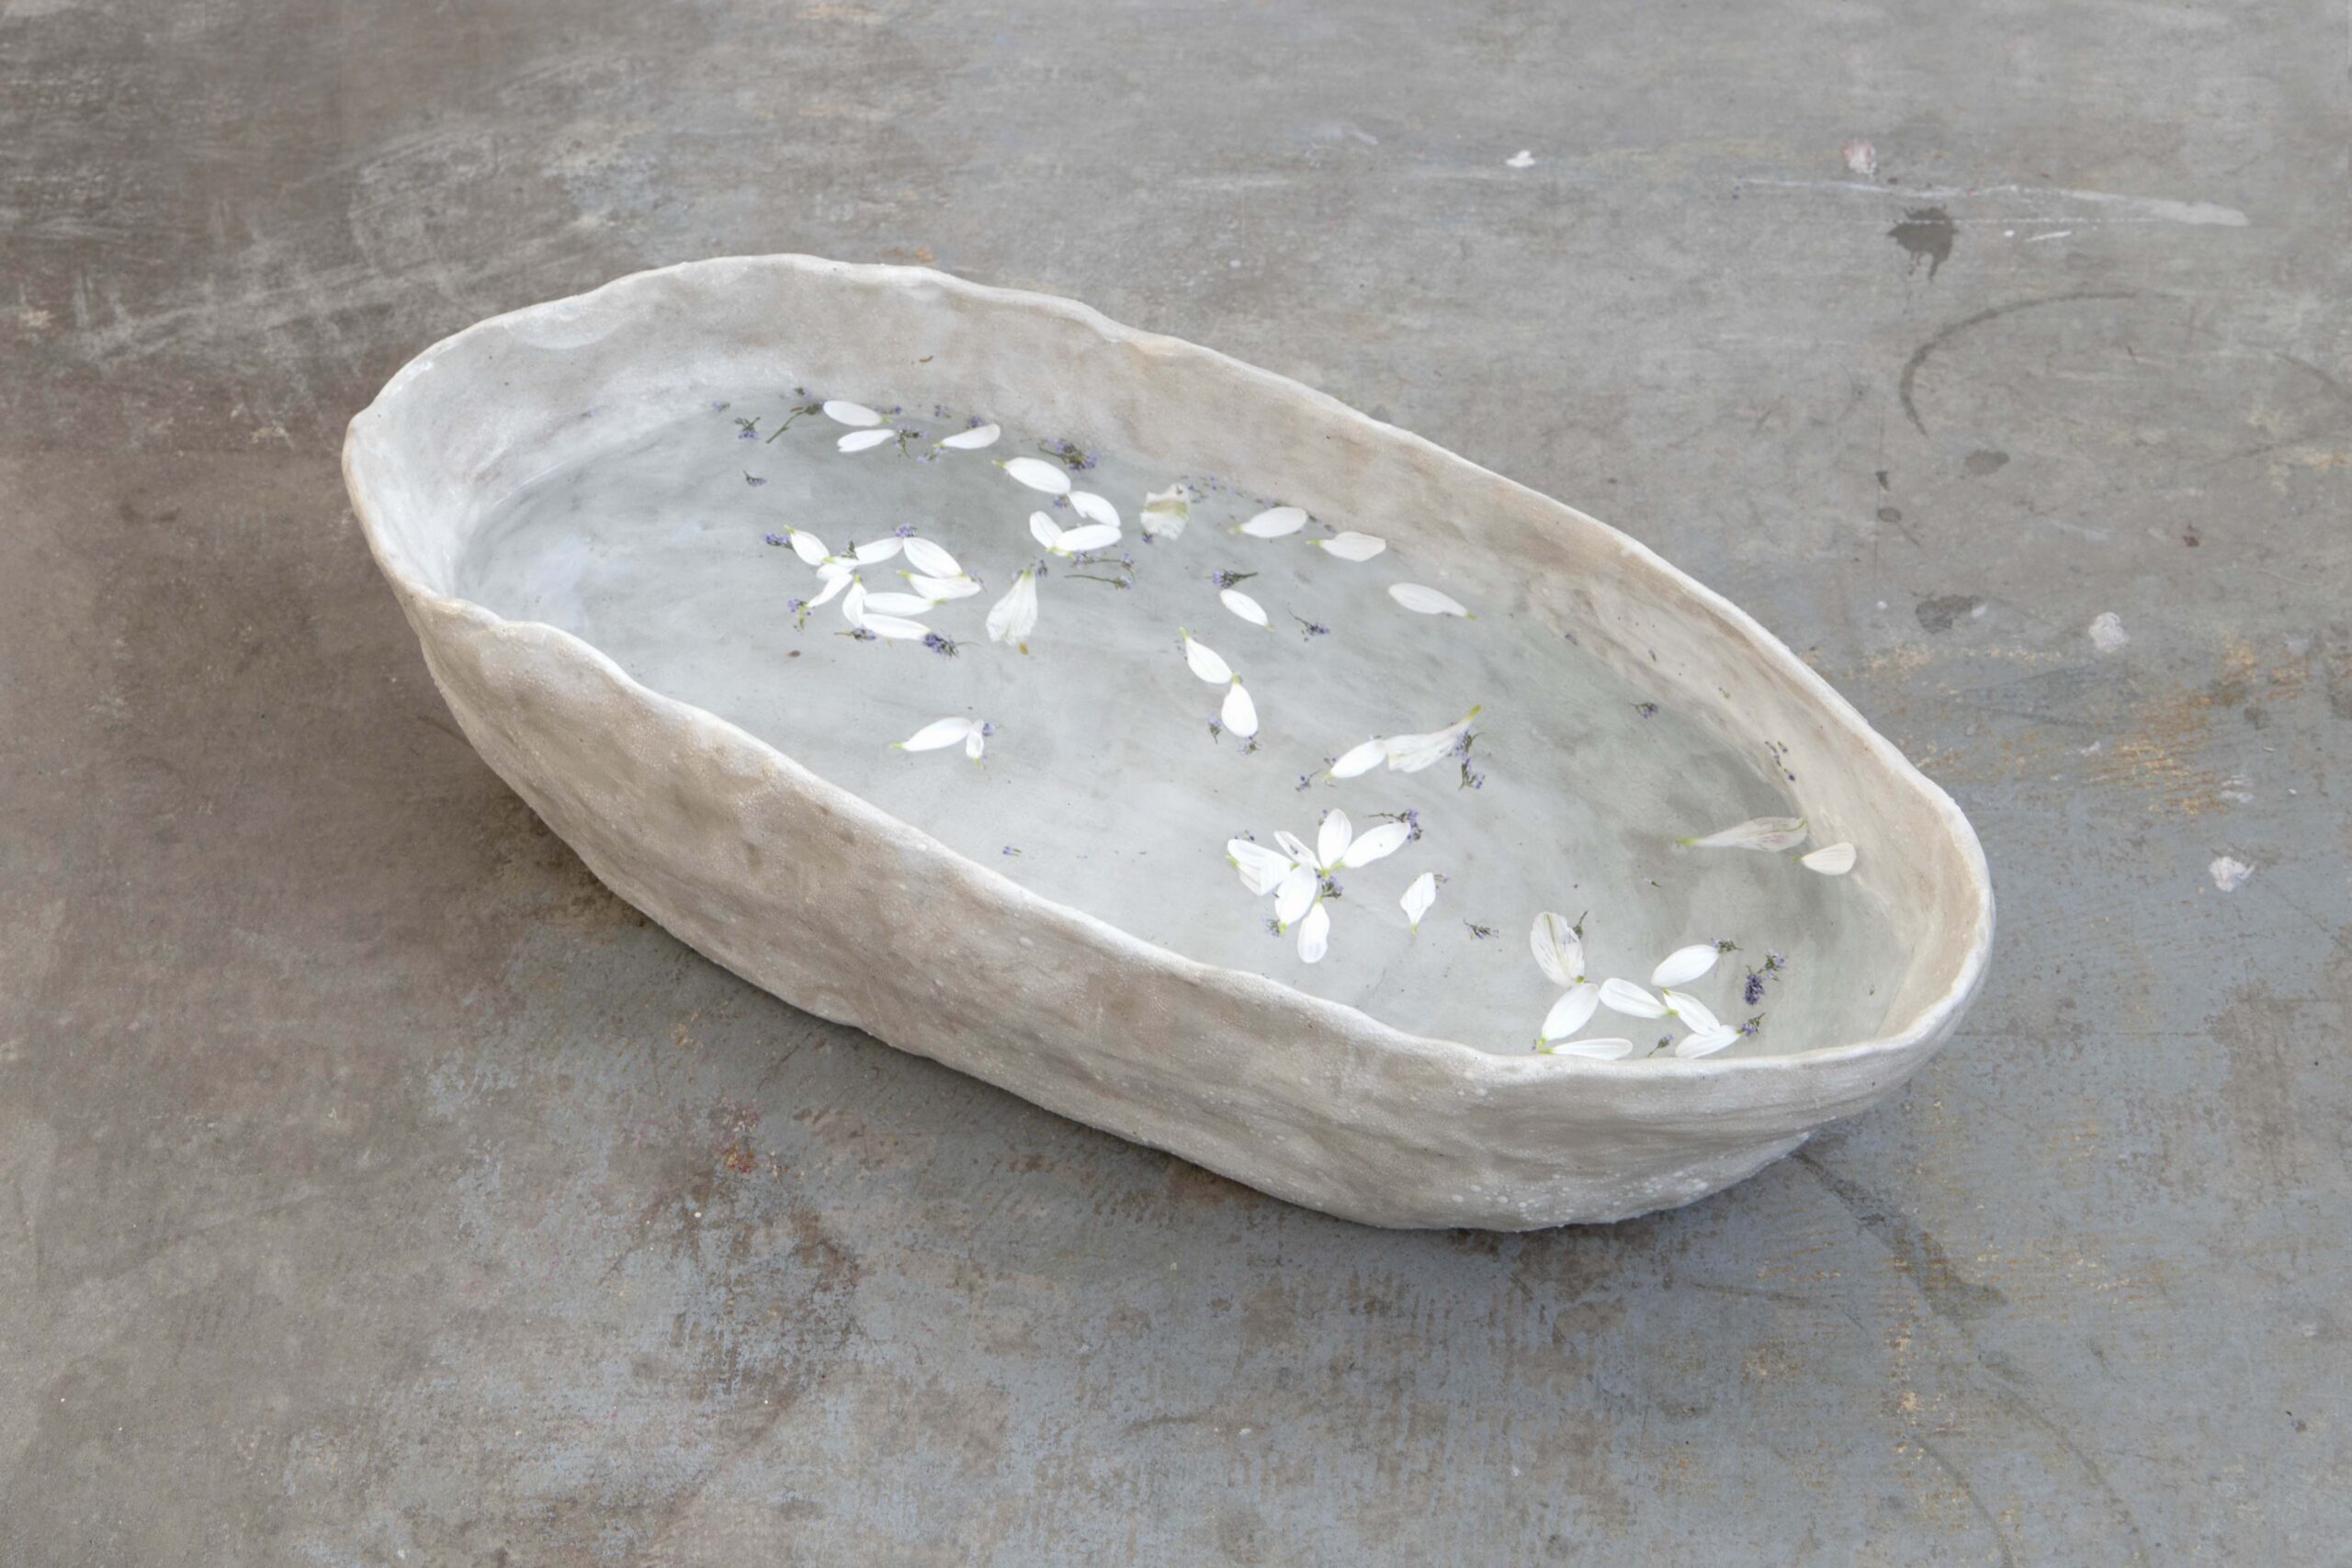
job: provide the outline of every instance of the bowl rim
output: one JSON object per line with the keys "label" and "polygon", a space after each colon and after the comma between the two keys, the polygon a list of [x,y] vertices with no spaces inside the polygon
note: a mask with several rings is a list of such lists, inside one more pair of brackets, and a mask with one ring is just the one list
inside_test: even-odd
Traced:
{"label": "bowl rim", "polygon": [[[503,640],[551,638],[559,649],[585,655],[598,672],[623,689],[753,751],[848,814],[950,863],[1001,907],[1067,919],[1127,954],[1304,1011],[1364,1043],[1436,1060],[1482,1088],[1541,1081],[1733,1081],[1760,1074],[1888,1065],[1907,1055],[1932,1053],[1983,987],[1995,931],[1996,906],[1988,862],[1973,827],[1953,798],[1875,729],[1843,694],[1739,605],[1612,525],[1290,378],[1183,339],[1127,326],[1084,303],[1057,295],[974,282],[929,266],[840,261],[799,252],[699,258],[624,274],[594,288],[493,314],[440,338],[401,366],[349,423],[340,456],[349,502],[378,567],[405,599]],[[1902,784],[1921,795],[1958,852],[1975,908],[1965,948],[1946,988],[1896,1030],[1860,1041],[1768,1055],[1689,1059],[1653,1056],[1614,1063],[1540,1053],[1505,1054],[1391,1026],[1353,1004],[1317,997],[1265,974],[1203,962],[1141,938],[1089,910],[1045,897],[819,774],[775,745],[704,708],[646,685],[585,638],[547,622],[510,620],[475,601],[440,592],[422,581],[378,516],[357,468],[364,441],[416,379],[446,353],[541,319],[627,308],[631,298],[670,281],[728,276],[763,269],[800,271],[867,286],[928,288],[970,301],[1046,312],[1088,329],[1111,343],[1156,354],[1200,356],[1266,392],[1306,400],[1316,411],[1385,441],[1401,443],[1423,459],[1500,484],[1518,496],[1569,513],[1605,534],[1633,570],[1650,572],[1714,615]]]}

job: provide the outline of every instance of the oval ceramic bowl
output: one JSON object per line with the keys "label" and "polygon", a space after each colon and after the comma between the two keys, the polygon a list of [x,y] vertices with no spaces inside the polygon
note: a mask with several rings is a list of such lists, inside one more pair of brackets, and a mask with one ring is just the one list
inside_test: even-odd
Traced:
{"label": "oval ceramic bowl", "polygon": [[[1073,302],[972,285],[934,272],[782,256],[680,265],[477,324],[419,355],[351,423],[344,466],[356,513],[470,743],[609,886],[701,953],[793,1004],[1295,1202],[1373,1224],[1521,1229],[1635,1215],[1716,1191],[1894,1090],[1950,1035],[1983,976],[1994,908],[1981,848],[1961,811],[1817,677],[1744,613],[1615,530],[1295,383],[1180,341],[1124,328]],[[1840,1036],[1695,1059],[1584,1060],[1410,1032],[1314,990],[1283,943],[1268,943],[1267,973],[1198,961],[1033,887],[850,792],[739,725],[642,682],[572,632],[469,598],[469,559],[488,518],[533,482],[630,436],[701,389],[786,384],[907,393],[1115,449],[1189,457],[1390,542],[1389,563],[1457,562],[1450,585],[1501,582],[1478,561],[1510,562],[1512,606],[1488,622],[1576,628],[1577,654],[1623,673],[1738,755],[1821,835],[1855,845],[1859,863],[1837,886],[1878,956],[1816,978],[1838,988]],[[1386,927],[1342,905],[1365,941],[1409,942],[1385,888]],[[1524,909],[1498,934],[1526,963]],[[1529,969],[1532,1009],[1553,994]]]}

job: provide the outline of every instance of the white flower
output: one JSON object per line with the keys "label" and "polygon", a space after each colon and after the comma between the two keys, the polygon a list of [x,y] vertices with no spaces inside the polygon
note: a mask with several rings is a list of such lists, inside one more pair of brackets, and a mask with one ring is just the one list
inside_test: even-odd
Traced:
{"label": "white flower", "polygon": [[1140,514],[1140,527],[1144,535],[1172,539],[1180,536],[1188,524],[1192,497],[1188,488],[1180,483],[1164,491],[1148,492]]}
{"label": "white flower", "polygon": [[1353,778],[1385,762],[1390,770],[1409,773],[1420,772],[1452,752],[1484,707],[1474,707],[1463,720],[1442,730],[1421,734],[1373,739],[1345,751],[1335,760],[1327,775],[1336,779]]}
{"label": "white flower", "polygon": [[1240,525],[1237,531],[1253,537],[1269,538],[1286,536],[1304,527],[1309,519],[1306,510],[1294,506],[1278,506],[1258,513]]}
{"label": "white flower", "polygon": [[843,453],[855,453],[886,444],[898,438],[898,432],[889,428],[854,430],[842,435],[837,441],[837,448]]}
{"label": "white flower", "polygon": [[1023,570],[1017,577],[1012,586],[991,609],[986,620],[986,629],[989,640],[1016,646],[1026,653],[1025,638],[1034,632],[1038,617],[1038,598],[1033,571]]}
{"label": "white flower", "polygon": [[1360,563],[1381,554],[1386,547],[1385,541],[1376,536],[1352,531],[1341,531],[1329,538],[1311,541],[1315,546],[1341,559]]}
{"label": "white flower", "polygon": [[1329,917],[1324,907],[1327,880],[1340,870],[1361,867],[1386,857],[1407,841],[1410,829],[1402,822],[1385,823],[1358,838],[1345,813],[1336,809],[1324,816],[1313,849],[1288,832],[1277,832],[1278,851],[1241,838],[1227,841],[1227,854],[1253,896],[1274,895],[1276,925],[1285,931],[1295,923],[1299,927],[1298,950],[1303,963],[1317,963],[1329,948]]}
{"label": "white flower", "polygon": [[1390,586],[1388,592],[1393,600],[1408,610],[1421,614],[1469,617],[1470,612],[1457,601],[1436,590],[1414,583],[1396,583]]}
{"label": "white flower", "polygon": [[1534,960],[1546,977],[1564,989],[1539,1027],[1537,1044],[1542,1045],[1573,1033],[1589,1021],[1600,1004],[1605,987],[1596,987],[1588,979],[1580,933],[1564,916],[1549,911],[1538,914],[1531,929],[1530,942]]}
{"label": "white flower", "polygon": [[1006,459],[1000,465],[1009,476],[1026,487],[1052,495],[1068,495],[1071,489],[1069,472],[1063,466],[1027,457]]}
{"label": "white flower", "polygon": [[967,757],[977,761],[982,759],[986,739],[992,730],[992,726],[979,720],[951,716],[934,721],[923,727],[906,740],[892,743],[893,748],[913,752],[943,749],[962,742]]}
{"label": "white flower", "polygon": [[1115,533],[1121,527],[1121,517],[1114,505],[1102,496],[1091,491],[1072,491],[1069,497],[1071,509],[1080,516],[1091,522],[1110,526]]}
{"label": "white flower", "polygon": [[936,444],[939,447],[955,450],[980,450],[992,445],[1001,437],[1001,429],[997,424],[990,423],[959,432],[942,440]]}
{"label": "white flower", "polygon": [[1040,511],[1030,513],[1029,525],[1034,537],[1050,552],[1065,558],[1117,543],[1122,536],[1116,524],[1090,523],[1067,530],[1061,528],[1045,513]]}
{"label": "white flower", "polygon": [[1437,880],[1435,873],[1424,872],[1408,886],[1399,901],[1412,930],[1417,932],[1419,924],[1433,904],[1436,897]]}
{"label": "white flower", "polygon": [[1655,968],[1650,983],[1661,987],[1679,987],[1702,977],[1713,970],[1720,956],[1720,950],[1711,942],[1686,946],[1672,953]]}
{"label": "white flower", "polygon": [[1857,860],[1857,851],[1850,842],[1839,842],[1802,856],[1800,863],[1808,869],[1827,876],[1843,876],[1851,871]]}
{"label": "white flower", "polygon": [[1777,853],[1795,848],[1804,840],[1808,831],[1805,818],[1758,818],[1704,836],[1677,840],[1679,845],[1691,848],[1738,848]]}
{"label": "white flower", "polygon": [[821,410],[825,416],[842,424],[860,428],[880,425],[883,416],[876,411],[862,404],[842,400],[831,400],[822,403]]}
{"label": "white flower", "polygon": [[1271,622],[1264,609],[1253,599],[1236,589],[1229,588],[1221,591],[1219,596],[1221,604],[1238,618],[1261,627],[1271,628]]}

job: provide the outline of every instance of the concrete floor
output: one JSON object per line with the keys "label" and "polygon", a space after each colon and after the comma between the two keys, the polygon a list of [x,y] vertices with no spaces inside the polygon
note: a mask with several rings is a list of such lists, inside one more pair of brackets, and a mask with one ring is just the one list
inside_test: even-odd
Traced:
{"label": "concrete floor", "polygon": [[[2345,11],[2341,5],[1531,4],[380,4],[0,0],[0,1562],[14,1564],[1459,1562],[2080,1563],[2331,1561],[2350,1526],[2352,885],[2352,389]],[[1063,293],[1298,377],[1620,524],[1758,613],[1962,800],[1995,863],[2005,923],[1990,986],[1959,1038],[1903,1097],[1710,1202],[1620,1227],[1520,1236],[1376,1234],[1288,1208],[802,1016],[704,964],[605,893],[458,740],[344,507],[335,457],[344,422],[416,349],[484,314],[687,256],[780,249],[911,262]]]}

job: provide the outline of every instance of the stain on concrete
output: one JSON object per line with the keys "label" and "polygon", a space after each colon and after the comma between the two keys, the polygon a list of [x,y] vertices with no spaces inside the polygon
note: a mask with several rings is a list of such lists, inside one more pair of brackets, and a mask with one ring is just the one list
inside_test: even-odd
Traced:
{"label": "stain on concrete", "polygon": [[1981,596],[1963,594],[1946,594],[1922,600],[1916,606],[1916,615],[1924,630],[1939,634],[1950,632],[1956,621],[1971,615],[1984,604]]}
{"label": "stain on concrete", "polygon": [[1969,477],[1979,478],[1987,477],[2004,468],[2010,460],[2007,453],[1996,449],[1980,448],[1969,453],[1963,460],[1963,470]]}
{"label": "stain on concrete", "polygon": [[1930,282],[1952,253],[1957,231],[1948,212],[1940,205],[1907,209],[1903,218],[1887,232],[1907,254],[1909,265],[1914,271],[1923,259],[1928,264]]}

